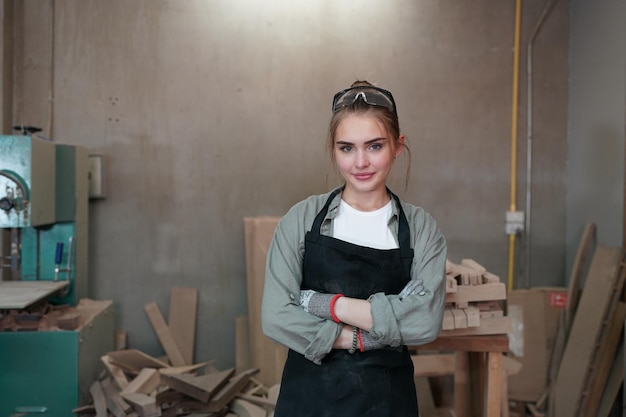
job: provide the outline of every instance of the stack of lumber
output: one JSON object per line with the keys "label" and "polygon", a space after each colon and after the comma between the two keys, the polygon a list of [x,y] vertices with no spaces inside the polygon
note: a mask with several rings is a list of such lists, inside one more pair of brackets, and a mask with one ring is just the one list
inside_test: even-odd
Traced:
{"label": "stack of lumber", "polygon": [[462,259],[461,264],[456,264],[447,259],[446,264],[446,295],[444,316],[440,336],[457,336],[476,335],[505,334],[511,332],[511,323],[510,318],[505,316],[501,304],[506,298],[506,287],[504,283],[500,282],[500,278],[472,259]]}

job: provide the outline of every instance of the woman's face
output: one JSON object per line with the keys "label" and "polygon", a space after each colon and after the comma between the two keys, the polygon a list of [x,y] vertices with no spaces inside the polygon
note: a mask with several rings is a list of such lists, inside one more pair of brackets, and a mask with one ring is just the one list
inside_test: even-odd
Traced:
{"label": "woman's face", "polygon": [[[394,146],[393,138],[389,137],[384,127],[375,116],[364,114],[352,114],[347,116],[338,124],[335,134],[333,152],[338,169],[346,183],[344,193],[355,195],[376,192],[386,192],[386,181],[392,167],[394,160],[402,150],[402,146]],[[399,139],[401,144],[404,139],[402,134]]]}

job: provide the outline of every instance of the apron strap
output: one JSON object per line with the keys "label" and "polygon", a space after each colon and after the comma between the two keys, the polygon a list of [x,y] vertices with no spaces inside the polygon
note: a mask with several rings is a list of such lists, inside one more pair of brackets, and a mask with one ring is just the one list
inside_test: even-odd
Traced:
{"label": "apron strap", "polygon": [[414,252],[410,244],[410,230],[407,219],[401,204],[399,197],[392,192],[388,188],[388,191],[395,200],[397,204],[399,211],[398,239],[398,242],[401,253],[401,258],[413,258]]}
{"label": "apron strap", "polygon": [[336,189],[331,193],[321,211],[317,215],[310,231],[307,235],[307,238],[313,241],[317,240],[318,236],[320,236],[321,225],[325,218],[329,207],[331,203],[334,198],[339,192],[343,190],[343,187],[341,187]]}

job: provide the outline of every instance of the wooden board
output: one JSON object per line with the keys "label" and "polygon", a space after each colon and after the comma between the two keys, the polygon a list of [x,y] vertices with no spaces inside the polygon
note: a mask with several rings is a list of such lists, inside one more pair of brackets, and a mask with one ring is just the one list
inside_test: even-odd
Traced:
{"label": "wooden board", "polygon": [[457,292],[446,292],[445,301],[447,303],[466,304],[464,303],[487,301],[502,300],[506,300],[506,285],[503,283],[488,283],[490,284],[474,285],[457,285]]}
{"label": "wooden board", "polygon": [[442,376],[454,374],[456,357],[454,353],[445,353],[441,354],[428,354],[410,355],[414,366],[414,377],[423,377]]}
{"label": "wooden board", "polygon": [[568,285],[568,292],[566,302],[565,325],[567,331],[570,328],[579,302],[581,290],[581,284],[589,266],[589,260],[593,255],[596,244],[596,227],[594,223],[588,223],[585,227],[578,246]]}
{"label": "wooden board", "polygon": [[174,366],[182,366],[187,364],[168,327],[156,302],[151,302],[145,305],[145,311],[159,340],[169,359]]}
{"label": "wooden board", "polygon": [[168,326],[171,334],[182,355],[186,365],[193,364],[194,355],[195,335],[197,306],[198,290],[194,288],[171,288],[170,293],[170,302],[168,322]]}
{"label": "wooden board", "polygon": [[237,373],[241,372],[252,367],[251,359],[250,344],[249,321],[247,316],[236,317],[235,324],[236,348],[235,357],[235,365]]}
{"label": "wooden board", "polygon": [[482,335],[507,334],[511,332],[512,328],[512,322],[510,317],[506,316],[502,317],[484,317],[480,319],[480,327],[471,327],[443,330],[440,332],[439,337]]}
{"label": "wooden board", "polygon": [[597,353],[593,361],[593,366],[588,376],[586,386],[584,390],[585,394],[581,406],[583,416],[589,417],[593,417],[597,416],[598,407],[607,383],[611,369],[614,365],[614,359],[622,338],[622,332],[626,315],[626,304],[621,302],[612,310],[608,319],[607,328],[605,333],[598,342],[598,348]]}
{"label": "wooden board", "polygon": [[267,255],[274,231],[280,219],[276,217],[253,217],[244,219],[247,288],[248,300],[248,313],[249,337],[251,360],[251,367],[260,368],[259,379],[265,386],[271,386],[280,382],[283,367],[288,351],[286,347],[276,344],[263,334],[261,324],[261,308]]}
{"label": "wooden board", "polygon": [[96,413],[96,417],[107,417],[108,415],[106,402],[103,390],[101,385],[99,381],[94,381],[90,387],[89,391],[91,395]]}
{"label": "wooden board", "polygon": [[127,394],[136,393],[149,394],[157,388],[161,384],[161,379],[159,371],[153,368],[143,368],[138,375],[123,388],[120,394],[124,397]]}
{"label": "wooden board", "polygon": [[187,374],[175,375],[163,375],[162,378],[164,383],[171,388],[183,393],[193,398],[206,403],[229,382],[229,378],[234,374],[234,368],[232,368],[221,372],[208,374],[199,376]]}
{"label": "wooden board", "polygon": [[154,368],[158,369],[163,368],[169,368],[168,364],[162,361],[135,349],[127,349],[125,350],[121,350],[109,352],[107,355],[110,359],[111,363],[122,368],[126,371],[137,374],[144,368]]}
{"label": "wooden board", "polygon": [[0,281],[0,309],[24,309],[39,301],[50,297],[57,292],[61,290],[69,285],[69,281]]}
{"label": "wooden board", "polygon": [[560,417],[575,417],[578,409],[588,371],[600,332],[612,295],[615,291],[618,267],[621,257],[621,248],[598,245],[595,250],[578,307],[565,348],[551,397],[553,415]]}

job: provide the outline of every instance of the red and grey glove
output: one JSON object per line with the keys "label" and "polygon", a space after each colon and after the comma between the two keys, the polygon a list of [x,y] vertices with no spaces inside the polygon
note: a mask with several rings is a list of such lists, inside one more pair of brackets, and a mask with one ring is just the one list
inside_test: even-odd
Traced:
{"label": "red and grey glove", "polygon": [[332,320],[338,323],[341,322],[334,313],[334,305],[338,298],[343,297],[343,294],[329,294],[321,293],[311,290],[303,290],[300,294],[300,306],[307,312],[321,318],[328,320]]}

